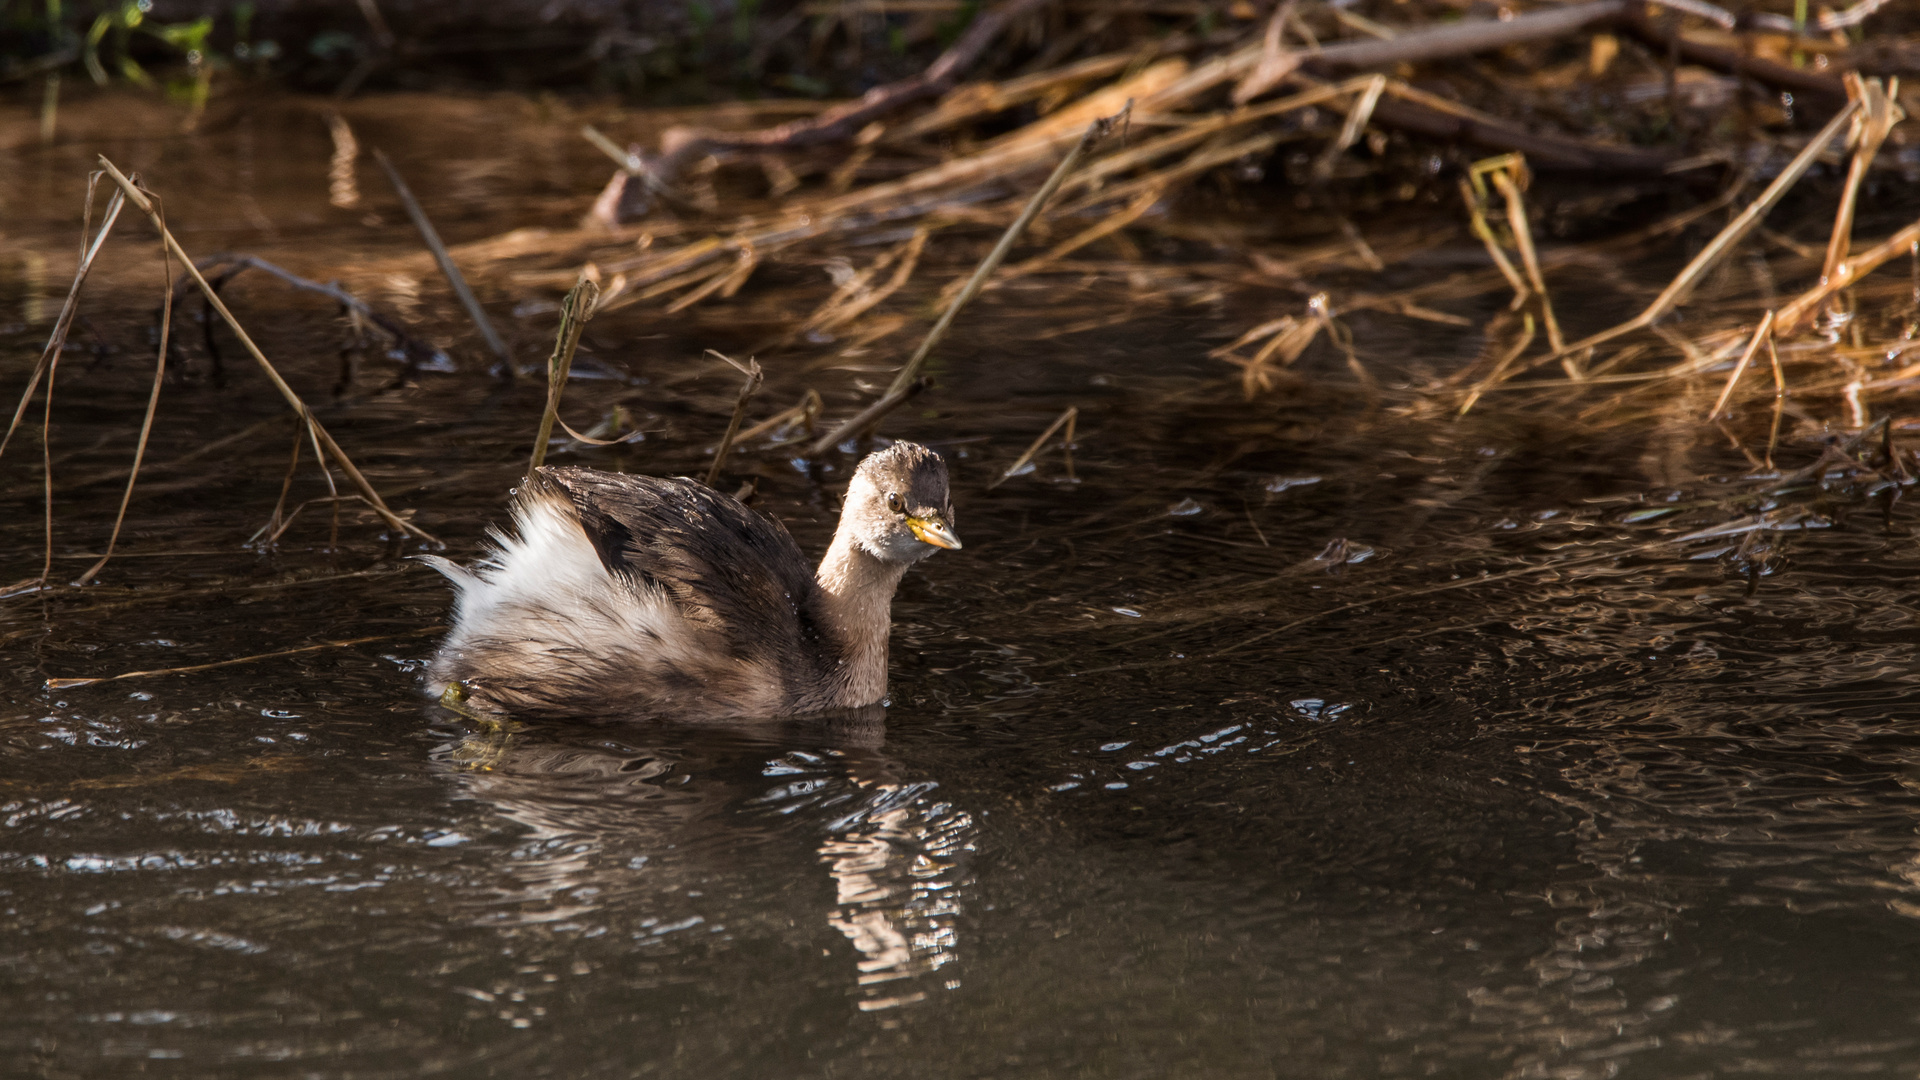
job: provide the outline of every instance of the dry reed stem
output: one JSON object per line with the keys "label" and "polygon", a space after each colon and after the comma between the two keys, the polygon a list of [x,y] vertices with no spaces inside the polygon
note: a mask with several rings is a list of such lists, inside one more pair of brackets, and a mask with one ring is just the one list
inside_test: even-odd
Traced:
{"label": "dry reed stem", "polygon": [[1719,397],[1706,417],[1711,421],[1720,417],[1740,378],[1747,369],[1763,341],[1770,335],[1775,319],[1775,311],[1769,310],[1762,318],[1740,359],[1731,373]]}
{"label": "dry reed stem", "polygon": [[1057,138],[1080,132],[1086,125],[1122,114],[1146,116],[1165,110],[1144,108],[1144,103],[1185,75],[1188,65],[1183,58],[1172,58],[1156,62],[1144,70],[1065,105],[1032,122],[987,143],[984,148],[988,153],[997,149],[1048,144]]}
{"label": "dry reed stem", "polygon": [[1285,26],[1293,16],[1299,0],[1286,0],[1275,9],[1266,26],[1258,61],[1253,70],[1243,77],[1230,95],[1234,105],[1242,105],[1273,88],[1299,68],[1301,61],[1299,54],[1286,48],[1284,41]]}
{"label": "dry reed stem", "polygon": [[90,176],[84,213],[79,258],[74,279],[50,335],[4,436],[0,436],[0,455],[2,455],[21,421],[41,378],[55,364],[65,345],[78,305],[78,299],[98,254],[112,230],[125,203],[125,195],[116,191],[109,201],[98,232],[89,237],[93,201],[100,175],[96,172]]}
{"label": "dry reed stem", "polygon": [[1513,265],[1492,229],[1486,214],[1486,200],[1466,178],[1459,181],[1459,189],[1470,215],[1470,229],[1480,239],[1499,272],[1513,290],[1514,297],[1509,309],[1517,311],[1523,306],[1530,292],[1530,287]]}
{"label": "dry reed stem", "polygon": [[269,544],[284,532],[286,519],[283,515],[300,459],[302,440],[304,429],[297,427],[293,438],[288,467],[284,475],[282,488],[272,513],[266,523],[250,537],[244,546],[252,545],[264,534],[268,536]]}
{"label": "dry reed stem", "polygon": [[678,298],[664,309],[667,314],[674,314],[718,292],[724,299],[733,296],[759,265],[760,256],[749,242],[741,246],[731,267],[724,268],[703,284]]}
{"label": "dry reed stem", "polygon": [[60,356],[56,354],[48,366],[46,374],[46,387],[43,398],[43,420],[41,433],[44,503],[44,528],[45,558],[39,580],[43,587],[50,577],[53,558],[53,463],[50,449],[51,431],[51,415],[55,392],[55,387]]}
{"label": "dry reed stem", "polygon": [[638,155],[620,147],[605,135],[589,124],[582,126],[580,133],[587,141],[608,156],[627,175],[637,177],[645,176],[646,171],[643,159]]}
{"label": "dry reed stem", "polygon": [[888,281],[877,289],[867,290],[864,285],[872,279],[870,274],[855,294],[844,299],[835,309],[809,321],[802,331],[814,329],[829,330],[850,323],[893,295],[908,281],[914,272],[931,232],[930,228],[922,226],[906,241],[876,263],[873,269],[876,273],[885,260],[897,257],[899,261]]}
{"label": "dry reed stem", "polygon": [[[958,313],[975,297],[1021,236],[1078,163],[1095,144],[1130,116],[1130,103],[1118,113],[1091,121],[1079,140],[1057,166],[978,267],[961,292],[948,306],[920,346],[896,376],[887,392],[889,396],[899,392],[914,381],[931,350],[945,335]],[[816,444],[815,455],[834,444],[823,440]]]}
{"label": "dry reed stem", "polygon": [[992,148],[920,171],[896,181],[877,185],[806,207],[802,211],[817,220],[842,218],[856,211],[898,204],[907,196],[979,181],[998,181],[1046,158],[1051,152],[1074,141],[1074,132],[1057,132],[1046,137]]}
{"label": "dry reed stem", "polygon": [[[799,207],[772,224],[753,222],[739,226],[742,231],[727,241],[714,236],[662,255],[650,255],[627,261],[615,261],[601,264],[606,271],[634,272],[628,287],[656,281],[689,265],[697,267],[726,253],[750,247],[762,258],[797,243],[827,235],[923,216],[938,209],[982,196],[977,193],[962,192],[871,211],[836,214],[817,212],[818,207]],[[633,300],[647,298],[704,279],[710,271],[701,269],[630,295]],[[530,284],[554,283],[558,272],[539,272],[517,276],[517,280]]]}
{"label": "dry reed stem", "polygon": [[1326,293],[1317,293],[1307,301],[1308,318],[1302,319],[1289,315],[1255,329],[1272,328],[1270,340],[1252,358],[1244,359],[1229,355],[1222,358],[1241,367],[1243,396],[1251,402],[1258,394],[1274,389],[1272,359],[1278,355],[1280,368],[1290,367],[1330,323],[1326,316],[1329,300]]}
{"label": "dry reed stem", "polygon": [[1531,313],[1522,313],[1523,331],[1517,342],[1505,352],[1489,374],[1471,389],[1457,412],[1456,416],[1464,416],[1485,393],[1500,385],[1509,368],[1525,351],[1532,343],[1536,335],[1536,326]]}
{"label": "dry reed stem", "polygon": [[172,254],[162,244],[164,287],[161,325],[153,381],[131,468],[106,550],[93,565],[71,583],[76,586],[83,586],[97,576],[114,554],[148,444],[165,376],[173,310],[173,279]]}
{"label": "dry reed stem", "polygon": [[1859,102],[1850,102],[1821,129],[1774,181],[1706,246],[1640,314],[1627,321],[1556,351],[1545,359],[1558,359],[1649,326],[1681,304],[1704,276],[1739,243],[1798,181],[1817,158],[1850,121],[1859,108]]}
{"label": "dry reed stem", "polygon": [[1014,479],[1014,473],[1019,473],[1041,450],[1062,424],[1068,426],[1068,437],[1063,445],[1068,463],[1068,478],[1073,474],[1073,424],[1079,417],[1079,405],[1068,405],[1068,409],[1056,417],[1033,443],[996,479],[986,486],[990,492],[1005,482]]}
{"label": "dry reed stem", "polygon": [[1342,82],[1324,85],[1277,100],[1187,122],[1175,131],[1114,152],[1079,171],[1064,185],[1067,191],[1096,188],[1110,176],[1129,171],[1173,152],[1202,141],[1213,134],[1325,102],[1361,90],[1367,80],[1358,78]]}
{"label": "dry reed stem", "polygon": [[1776,335],[1795,332],[1813,317],[1822,304],[1840,291],[1853,285],[1889,260],[1910,250],[1915,243],[1920,241],[1920,221],[1916,221],[1864,252],[1842,263],[1817,286],[1782,307],[1776,322]]}
{"label": "dry reed stem", "polygon": [[1075,471],[1073,453],[1077,446],[1077,407],[1075,407],[1072,415],[1068,416],[1066,427],[1061,446],[1063,457],[1063,463],[1069,482],[1079,483]]}
{"label": "dry reed stem", "polygon": [[[811,333],[832,331],[853,322],[897,292],[912,277],[933,227],[922,224],[908,239],[877,258],[868,267],[853,274],[797,326],[767,343],[766,348],[782,348]],[[874,278],[890,266],[895,267],[891,278],[877,289],[871,287]]]}
{"label": "dry reed stem", "polygon": [[[1378,272],[1386,269],[1386,264],[1351,220],[1343,216],[1340,220],[1341,230],[1355,254],[1359,256],[1363,264],[1371,271]],[[1448,315],[1447,319],[1454,318]]]}
{"label": "dry reed stem", "polygon": [[257,550],[267,550],[274,546],[306,508],[317,503],[329,504],[333,511],[330,535],[337,536],[339,508],[344,503],[357,502],[365,504],[365,498],[356,494],[342,496],[336,492],[303,501],[291,511],[280,516],[283,505],[276,505],[276,516],[254,533],[243,546],[253,547]]}
{"label": "dry reed stem", "polygon": [[[616,280],[622,280],[625,286],[619,294],[609,296],[606,302],[596,305],[595,314],[613,311],[724,275],[731,271],[733,267],[723,268],[717,271],[710,266],[702,265],[698,268],[672,277],[643,288],[635,289],[631,280],[620,274]],[[571,274],[576,280],[581,272],[576,270]]]}
{"label": "dry reed stem", "polygon": [[1773,455],[1777,444],[1787,390],[1784,374],[1774,342],[1774,337],[1770,334],[1765,340],[1767,345],[1775,386],[1775,397],[1772,415],[1768,445],[1764,458],[1765,465],[1770,470],[1774,468]]}
{"label": "dry reed stem", "polygon": [[[1532,236],[1522,192],[1525,166],[1523,158],[1517,155],[1515,166],[1492,175],[1493,183],[1506,199],[1509,228],[1527,274],[1530,287],[1539,301],[1542,321],[1548,337],[1549,346],[1558,354],[1564,347],[1564,340],[1554,312]],[[1570,356],[1563,358],[1569,376],[1577,381],[1581,374]]]}
{"label": "dry reed stem", "polygon": [[1373,116],[1387,83],[1386,76],[1376,75],[1366,80],[1365,87],[1351,105],[1340,135],[1324,150],[1312,167],[1312,175],[1321,182],[1331,179],[1336,159],[1356,143]]}
{"label": "dry reed stem", "polygon": [[1145,191],[1162,190],[1218,166],[1246,156],[1261,153],[1286,140],[1301,137],[1294,133],[1276,131],[1265,133],[1225,145],[1203,145],[1178,164],[1093,193],[1063,207],[1057,212],[1059,216],[1072,216],[1099,205],[1132,198]]}
{"label": "dry reed stem", "polygon": [[305,428],[327,487],[334,511],[330,519],[328,550],[338,550],[338,522],[339,491],[327,463],[327,457],[321,448],[316,424],[308,424]]}
{"label": "dry reed stem", "polygon": [[865,268],[852,273],[806,318],[783,338],[788,341],[812,331],[825,329],[838,323],[840,314],[848,305],[871,293],[870,285],[876,276],[897,261],[908,246],[926,230],[916,230],[915,237],[884,252]]}
{"label": "dry reed stem", "polygon": [[431,252],[458,299],[490,349],[503,365],[503,380],[511,382],[517,374],[512,353],[477,300],[425,212],[396,168],[381,149],[375,148],[372,153],[399,197],[407,214]]}
{"label": "dry reed stem", "polygon": [[45,680],[45,688],[49,690],[65,690],[133,678],[198,672],[223,667],[375,642],[408,639],[442,633],[447,627],[436,626],[402,633],[323,642],[313,645],[200,664],[122,673],[110,676],[90,678],[58,678]]}
{"label": "dry reed stem", "polygon": [[[1057,417],[1001,475],[986,486],[988,491],[993,490],[1012,477],[1035,458],[1047,441],[1064,425],[1071,425],[1076,421],[1078,413],[1077,406],[1070,406]],[[1066,458],[1068,473],[1072,475],[1071,452],[1069,448]],[[1071,444],[1073,436],[1069,433],[1066,443]]]}
{"label": "dry reed stem", "polygon": [[1212,359],[1223,359],[1236,352],[1241,347],[1277,333],[1298,321],[1294,316],[1288,315],[1254,326],[1228,345],[1211,350],[1207,355]]}
{"label": "dry reed stem", "polygon": [[[856,137],[853,151],[827,175],[826,186],[828,191],[841,195],[851,189],[858,178],[860,172],[872,159],[876,150],[874,144],[884,133],[884,127],[877,121]],[[770,194],[776,198],[800,186],[800,181],[782,159],[774,155],[766,155],[761,158],[762,170],[768,174]]]}
{"label": "dry reed stem", "polygon": [[51,574],[54,541],[53,480],[54,473],[51,446],[52,409],[58,368],[73,315],[77,310],[78,293],[92,262],[124,203],[118,192],[110,202],[109,213],[90,248],[87,241],[92,206],[100,174],[96,172],[89,177],[81,238],[82,262],[62,313],[63,321],[57,323],[26,390],[5,438],[0,438],[0,452],[4,449],[29,402],[43,371],[46,381],[41,434],[43,479],[43,510],[45,555],[41,574],[31,582],[35,588],[45,588]]}
{"label": "dry reed stem", "polygon": [[324,446],[326,453],[321,460],[331,457],[350,478],[368,502],[389,526],[435,545],[440,543],[434,536],[396,515],[320,423],[311,410],[279,373],[202,274],[167,227],[141,189],[101,154],[98,160],[127,198],[146,214],[159,231],[165,243],[200,288],[209,305],[218,313],[283,398],[309,428],[317,444]]}
{"label": "dry reed stem", "polygon": [[1093,242],[1115,233],[1134,223],[1165,196],[1165,187],[1154,187],[1144,191],[1130,204],[1043,253],[1008,268],[1005,273],[998,275],[992,284],[997,287],[1017,278],[1037,271]]}
{"label": "dry reed stem", "polygon": [[896,408],[919,394],[928,384],[928,379],[920,378],[902,388],[890,391],[884,396],[815,442],[808,448],[807,457],[817,458],[846,438],[855,435],[872,427],[881,419]]}
{"label": "dry reed stem", "polygon": [[715,452],[713,461],[704,480],[707,487],[713,487],[733,446],[750,399],[764,381],[763,371],[755,359],[750,358],[744,366],[716,350],[708,349],[707,354],[717,357],[743,374],[745,378],[735,403],[727,429]]}
{"label": "dry reed stem", "polygon": [[[1529,299],[1537,297],[1541,320],[1546,330],[1550,349],[1557,356],[1565,345],[1544,279],[1542,264],[1534,244],[1522,193],[1529,178],[1524,155],[1515,153],[1475,162],[1460,186],[1468,205],[1473,232],[1480,238],[1515,293],[1512,309],[1517,310]],[[1490,196],[1486,185],[1489,180],[1505,201],[1508,230],[1527,275],[1524,285],[1486,218]],[[1585,374],[1572,355],[1562,356],[1562,365],[1570,379],[1578,382]]]}
{"label": "dry reed stem", "polygon": [[1893,80],[1891,87],[1883,87],[1878,79],[1863,79],[1856,73],[1849,72],[1845,77],[1852,96],[1860,106],[1849,141],[1855,147],[1822,266],[1822,279],[1832,276],[1848,255],[1859,189],[1872,162],[1893,126],[1905,118],[1904,111],[1897,105],[1898,79]]}
{"label": "dry reed stem", "polygon": [[582,273],[562,302],[555,346],[547,364],[548,392],[526,475],[530,478],[543,464],[561,399],[584,326],[595,312],[595,302],[599,294],[599,285]]}
{"label": "dry reed stem", "polygon": [[919,117],[891,128],[881,137],[884,143],[898,143],[921,137],[1040,98],[1065,85],[1119,75],[1141,63],[1159,50],[1159,46],[1148,46],[1092,57],[1063,67],[997,83],[975,83],[962,86],[949,93],[935,108]]}
{"label": "dry reed stem", "polygon": [[[683,275],[700,268],[707,262],[736,248],[714,235],[664,253],[649,255],[627,262],[610,262],[603,264],[603,269],[615,272],[629,272],[629,289],[662,283],[659,291],[646,291],[639,295],[646,298],[679,287],[679,284],[665,284],[666,280],[677,275],[682,275],[681,285],[698,278]],[[577,276],[577,272],[540,272],[537,277],[542,280],[550,279],[557,273],[567,273],[569,277]]]}
{"label": "dry reed stem", "polygon": [[808,388],[800,403],[786,409],[740,433],[736,438],[736,443],[745,443],[778,429],[797,420],[804,421],[811,435],[814,420],[824,406],[817,391]]}

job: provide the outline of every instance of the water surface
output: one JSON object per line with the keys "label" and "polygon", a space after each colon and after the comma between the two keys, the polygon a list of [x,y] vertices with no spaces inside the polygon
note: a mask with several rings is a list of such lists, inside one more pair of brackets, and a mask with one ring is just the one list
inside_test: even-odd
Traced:
{"label": "water surface", "polygon": [[[1458,422],[1415,408],[1396,386],[1473,355],[1473,332],[1356,316],[1356,342],[1388,394],[1371,397],[1332,351],[1308,353],[1302,386],[1249,404],[1208,349],[1264,316],[1239,295],[1144,301],[1108,281],[990,293],[943,351],[938,388],[881,429],[946,453],[965,547],[922,563],[897,599],[891,704],[862,714],[746,726],[528,724],[493,733],[422,699],[418,680],[449,599],[443,582],[363,512],[311,507],[271,551],[241,546],[273,510],[296,431],[233,347],[218,378],[192,323],[118,557],[93,587],[8,598],[0,610],[0,1052],[20,1076],[1249,1076],[1656,1077],[1909,1071],[1920,1058],[1920,759],[1910,602],[1920,557],[1892,483],[1833,469],[1827,495],[1782,486],[1685,418],[1607,431],[1494,411]],[[541,391],[499,388],[436,280],[382,293],[458,365],[383,391],[398,366],[374,355],[336,402],[341,329],[325,303],[242,278],[234,304],[388,498],[469,559],[523,468]],[[327,203],[328,129],[297,101],[184,136],[12,148],[7,227],[62,280],[90,152],[135,154],[193,250],[252,249],[308,271],[411,250],[396,205],[372,187],[352,210]],[[804,266],[725,307],[674,322],[643,306],[593,325],[568,415],[578,425],[622,404],[648,436],[621,448],[558,447],[556,461],[697,476],[731,409],[734,379],[701,348],[750,349],[775,313],[818,301],[829,282]],[[150,370],[151,239],[124,222],[64,364],[54,428],[57,579],[87,567],[110,529]],[[453,104],[399,158],[462,239],[528,222],[562,226],[590,199],[601,168],[537,116]],[[813,463],[763,442],[728,467],[814,554],[825,546],[850,455]],[[771,357],[761,416],[815,388],[846,409],[899,358],[831,344]],[[0,580],[34,575],[42,559],[37,425],[0,463]],[[0,388],[17,393],[46,330],[31,302],[60,290],[15,270],[0,345]],[[992,491],[987,486],[1066,405],[1082,410],[1072,477],[1057,452]],[[45,680],[169,668],[371,636],[383,639],[225,667],[48,691]],[[463,174],[441,145],[466,131],[510,142],[524,168]],[[529,359],[552,333],[551,311],[492,300]],[[1821,433],[1800,429],[1780,454],[1784,472],[1818,460]],[[1674,540],[1779,510],[1779,530]],[[290,502],[326,494],[308,463]],[[219,211],[252,199],[266,225]],[[1050,333],[1116,311],[1110,327]]]}

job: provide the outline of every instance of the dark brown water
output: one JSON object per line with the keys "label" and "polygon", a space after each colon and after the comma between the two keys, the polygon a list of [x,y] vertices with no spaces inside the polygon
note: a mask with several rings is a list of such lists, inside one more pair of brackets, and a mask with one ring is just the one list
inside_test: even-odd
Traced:
{"label": "dark brown water", "polygon": [[[1389,393],[1373,408],[1335,355],[1308,354],[1309,388],[1246,405],[1207,348],[1265,315],[1232,296],[1145,302],[1115,284],[1054,285],[993,295],[963,319],[932,392],[882,431],[935,444],[952,462],[963,551],[942,553],[909,577],[896,604],[893,703],[873,715],[722,728],[540,724],[492,734],[423,700],[418,681],[448,590],[364,513],[311,508],[270,553],[242,548],[278,497],[294,427],[229,341],[226,379],[213,378],[191,322],[182,377],[170,383],[120,555],[95,586],[0,601],[0,1071],[21,1076],[1260,1076],[1641,1077],[1911,1073],[1920,1055],[1920,733],[1913,516],[1870,476],[1767,478],[1695,429],[1704,400],[1644,427],[1595,434],[1569,418],[1424,420],[1394,384],[1473,354],[1474,332],[1355,318],[1356,342]],[[61,290],[90,153],[136,159],[192,250],[251,249],[311,272],[412,248],[402,218],[364,163],[365,206],[328,207],[326,126],[301,102],[265,106],[193,137],[88,135],[0,152],[0,198],[13,248],[0,377],[10,405],[46,333],[38,297]],[[523,467],[540,392],[497,389],[438,281],[423,276],[411,317],[461,365],[376,394],[398,367],[376,356],[323,419],[391,501],[470,558]],[[568,393],[576,426],[623,402],[649,435],[621,449],[559,449],[557,460],[656,473],[702,473],[736,385],[700,348],[747,349],[795,288],[823,296],[826,277],[798,270],[687,321],[632,307],[589,329],[590,364]],[[126,220],[90,297],[55,403],[56,575],[70,580],[105,543],[151,371],[147,316],[158,287],[149,233]],[[525,105],[415,102],[412,124],[389,102],[386,140],[456,237],[569,220],[603,169]],[[324,304],[242,278],[234,304],[311,401],[331,402],[341,330]],[[762,443],[729,466],[816,553],[830,532],[844,455],[813,474]],[[842,411],[898,360],[898,343],[849,357],[822,346],[771,358],[761,416],[815,385]],[[37,428],[0,458],[0,582],[31,576],[41,565]],[[1056,453],[989,493],[986,485],[1069,403],[1082,409],[1074,482]],[[44,680],[165,668],[384,634],[388,640],[50,693]],[[493,307],[529,359],[552,332],[551,312]],[[1044,334],[1134,303],[1136,319],[1080,334]],[[1802,431],[1781,453],[1786,472],[1816,461],[1820,440]],[[294,480],[294,502],[326,494],[310,466]]]}

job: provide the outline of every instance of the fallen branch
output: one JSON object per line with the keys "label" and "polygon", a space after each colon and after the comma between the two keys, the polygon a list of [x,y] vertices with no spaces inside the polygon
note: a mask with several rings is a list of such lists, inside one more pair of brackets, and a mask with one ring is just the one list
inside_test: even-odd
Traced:
{"label": "fallen branch", "polygon": [[[365,301],[336,284],[315,282],[253,255],[221,254],[200,259],[198,266],[204,272],[227,267],[220,279],[223,285],[239,270],[258,269],[298,289],[315,292],[334,300],[358,318],[379,329],[393,344],[404,352],[410,365],[444,365],[451,362],[443,351],[413,337],[399,323],[378,311]],[[183,280],[178,287],[183,291],[190,282]]]}
{"label": "fallen branch", "polygon": [[848,141],[871,123],[906,106],[947,92],[1013,21],[1048,4],[1052,0],[1009,0],[975,18],[965,33],[922,73],[869,91],[862,97],[813,117],[754,132],[722,133],[686,128],[672,128],[662,136],[662,153],[644,164],[647,176],[643,183],[628,169],[617,172],[594,205],[593,216],[608,226],[645,216],[653,206],[652,192],[656,187],[672,188],[692,163],[707,155],[724,152],[755,153],[801,149]]}
{"label": "fallen branch", "polygon": [[1752,79],[1775,89],[1794,92],[1797,104],[1808,96],[1827,108],[1843,107],[1848,99],[1846,86],[1840,77],[1820,74],[1813,69],[1791,67],[1737,50],[1711,45],[1688,38],[1675,30],[1662,27],[1629,4],[1619,19],[1620,28],[1660,55],[1674,54],[1681,60]]}

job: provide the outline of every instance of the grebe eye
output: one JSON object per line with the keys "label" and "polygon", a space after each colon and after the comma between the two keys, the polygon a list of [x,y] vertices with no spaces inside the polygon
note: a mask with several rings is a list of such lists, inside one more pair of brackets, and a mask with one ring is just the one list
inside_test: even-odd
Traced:
{"label": "grebe eye", "polygon": [[886,500],[889,510],[896,513],[900,513],[903,509],[901,500],[896,493],[890,492],[886,495]]}

